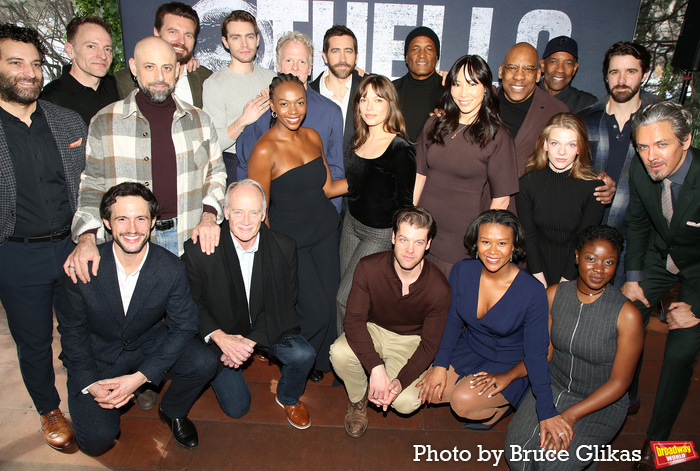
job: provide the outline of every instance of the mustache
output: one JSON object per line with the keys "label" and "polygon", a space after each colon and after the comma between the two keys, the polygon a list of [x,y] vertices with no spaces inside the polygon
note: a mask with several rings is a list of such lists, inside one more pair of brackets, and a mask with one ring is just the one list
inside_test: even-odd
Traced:
{"label": "mustache", "polygon": [[27,82],[34,83],[34,84],[39,83],[39,79],[36,77],[20,76],[18,76],[14,78],[15,83],[23,82]]}

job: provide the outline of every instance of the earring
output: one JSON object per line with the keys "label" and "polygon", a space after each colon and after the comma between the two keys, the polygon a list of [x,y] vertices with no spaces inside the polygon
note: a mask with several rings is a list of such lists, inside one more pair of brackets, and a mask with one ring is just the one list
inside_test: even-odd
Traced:
{"label": "earring", "polygon": [[510,259],[511,264],[513,261],[513,253],[511,252]]}
{"label": "earring", "polygon": [[277,116],[276,112],[272,111],[271,114],[273,119],[276,119],[277,117]]}

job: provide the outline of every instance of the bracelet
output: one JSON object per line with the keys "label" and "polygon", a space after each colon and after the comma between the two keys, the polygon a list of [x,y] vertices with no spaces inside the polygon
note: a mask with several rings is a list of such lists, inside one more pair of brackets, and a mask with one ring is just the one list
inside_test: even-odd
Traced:
{"label": "bracelet", "polygon": [[234,127],[234,129],[240,134],[238,135],[242,134],[243,131],[238,129],[238,128],[235,123],[235,121],[232,123]]}

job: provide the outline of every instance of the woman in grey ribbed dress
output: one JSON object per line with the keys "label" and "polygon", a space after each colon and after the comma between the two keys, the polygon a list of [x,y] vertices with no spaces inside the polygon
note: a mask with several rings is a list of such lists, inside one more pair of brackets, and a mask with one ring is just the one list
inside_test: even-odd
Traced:
{"label": "woman in grey ribbed dress", "polygon": [[[573,440],[568,451],[568,460],[523,460],[525,450],[536,450],[540,449],[539,424],[534,410],[535,401],[531,394],[524,399],[508,428],[505,453],[511,470],[558,470],[595,469],[594,454],[612,439],[624,422],[628,405],[627,390],[632,379],[643,344],[643,327],[639,311],[618,289],[610,285],[624,241],[623,237],[616,229],[606,226],[591,226],[583,231],[577,243],[576,256],[579,274],[578,279],[551,286],[548,290],[550,302],[551,334],[550,352],[553,352],[550,368],[555,405],[562,416],[573,426]],[[545,437],[545,449],[557,449],[560,444],[558,437]]]}

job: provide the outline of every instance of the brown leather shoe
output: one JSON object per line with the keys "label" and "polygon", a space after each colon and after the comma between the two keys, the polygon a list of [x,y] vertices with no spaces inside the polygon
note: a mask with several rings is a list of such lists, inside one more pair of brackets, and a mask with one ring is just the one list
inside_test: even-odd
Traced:
{"label": "brown leather shoe", "polygon": [[632,416],[636,415],[639,411],[641,406],[641,402],[639,398],[639,397],[636,398],[631,400],[628,407],[627,416]]}
{"label": "brown leather shoe", "polygon": [[74,437],[72,429],[70,425],[66,420],[60,409],[55,409],[49,413],[41,416],[42,429],[46,443],[53,448],[57,450],[64,450],[72,446],[74,442]]}
{"label": "brown leather shoe", "polygon": [[632,469],[634,471],[651,471],[657,469],[655,464],[654,455],[652,448],[650,444],[650,440],[646,439],[641,450],[641,460],[633,464]]}
{"label": "brown leather shoe", "polygon": [[350,437],[357,438],[361,437],[366,432],[368,425],[367,409],[368,403],[366,394],[361,401],[355,403],[349,402],[345,415],[344,424],[346,432]]}
{"label": "brown leather shoe", "polygon": [[307,429],[310,425],[310,420],[308,411],[304,403],[299,400],[296,405],[292,406],[283,405],[276,396],[275,401],[286,411],[287,419],[291,425],[299,429]]}

